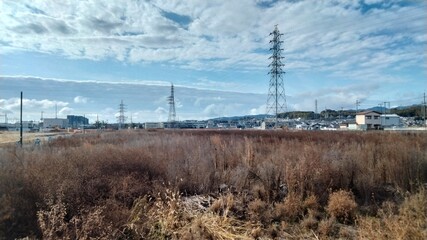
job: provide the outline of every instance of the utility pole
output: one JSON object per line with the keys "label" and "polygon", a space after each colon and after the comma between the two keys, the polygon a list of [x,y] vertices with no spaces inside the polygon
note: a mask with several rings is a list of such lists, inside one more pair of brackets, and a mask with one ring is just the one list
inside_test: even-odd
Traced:
{"label": "utility pole", "polygon": [[55,119],[57,119],[57,103],[55,103]]}
{"label": "utility pole", "polygon": [[358,112],[358,107],[359,107],[361,102],[357,99],[356,102],[356,116]]}
{"label": "utility pole", "polygon": [[[383,104],[381,103],[378,104],[381,109],[380,124],[382,128],[383,126],[383,119],[384,117],[384,121],[385,119],[384,115],[383,117],[384,111],[385,108],[383,108]],[[385,106],[385,101],[384,104]]]}
{"label": "utility pole", "polygon": [[426,113],[427,109],[426,98],[426,94],[424,91],[423,97],[423,101],[424,105],[423,103],[424,111],[424,124],[425,128],[427,128]]}
{"label": "utility pole", "polygon": [[386,102],[384,102],[384,113],[387,114],[387,103],[388,103],[388,109],[390,109],[390,102]]}
{"label": "utility pole", "polygon": [[20,103],[20,138],[19,142],[21,147],[23,146],[23,122],[22,118],[23,106],[23,93],[21,90]]}
{"label": "utility pole", "polygon": [[315,100],[315,119],[317,119],[318,107],[318,102],[316,98]]}
{"label": "utility pole", "polygon": [[41,132],[43,132],[43,123],[44,125],[43,120],[43,115],[44,111],[41,111],[41,115],[40,122],[42,122],[38,125],[41,127]]}
{"label": "utility pole", "polygon": [[0,116],[4,116],[4,123],[7,124],[8,123],[7,112],[4,112],[4,115],[0,115]]}
{"label": "utility pole", "polygon": [[286,102],[286,98],[283,80],[283,75],[286,73],[281,69],[285,64],[281,62],[284,57],[281,56],[283,50],[281,47],[283,41],[281,41],[281,36],[283,36],[278,29],[276,24],[274,31],[269,35],[274,37],[270,41],[272,54],[269,59],[272,59],[272,61],[269,65],[270,69],[269,73],[270,75],[269,90],[267,102],[267,114],[274,113],[275,117],[275,129],[278,125],[278,115],[280,112],[285,113],[287,109]]}

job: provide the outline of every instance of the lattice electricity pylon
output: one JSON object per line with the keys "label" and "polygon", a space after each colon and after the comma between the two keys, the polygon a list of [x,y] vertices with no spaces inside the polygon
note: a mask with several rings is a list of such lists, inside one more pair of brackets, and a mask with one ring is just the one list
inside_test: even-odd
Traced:
{"label": "lattice electricity pylon", "polygon": [[121,103],[119,105],[119,116],[117,118],[118,125],[118,129],[122,129],[123,124],[124,125],[126,118],[124,114],[125,112],[125,106],[123,102],[123,100],[121,100]]}
{"label": "lattice electricity pylon", "polygon": [[283,75],[286,73],[281,69],[285,65],[281,60],[285,58],[281,56],[282,51],[281,44],[284,42],[280,40],[282,35],[278,29],[276,24],[274,31],[269,35],[274,37],[270,40],[272,55],[268,58],[273,60],[271,62],[269,65],[270,69],[269,73],[270,75],[269,90],[267,102],[267,114],[275,114],[275,127],[277,127],[278,117],[278,113],[284,113],[287,111],[285,90],[283,80]]}
{"label": "lattice electricity pylon", "polygon": [[168,122],[175,122],[176,113],[175,108],[174,91],[174,87],[172,83],[171,86],[171,94],[168,98],[168,102],[170,107],[169,110]]}

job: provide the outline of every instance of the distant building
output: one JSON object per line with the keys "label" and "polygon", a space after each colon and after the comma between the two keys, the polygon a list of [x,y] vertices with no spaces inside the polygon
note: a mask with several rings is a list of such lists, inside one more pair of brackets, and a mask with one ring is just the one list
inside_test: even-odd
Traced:
{"label": "distant building", "polygon": [[162,129],[164,128],[164,124],[161,122],[147,122],[145,123],[144,124],[144,129]]}
{"label": "distant building", "polygon": [[400,116],[399,116],[395,114],[383,114],[385,115],[381,115],[381,125],[384,127],[399,126],[401,125]]}
{"label": "distant building", "polygon": [[366,112],[361,112],[357,113],[356,118],[356,122],[360,129],[368,130],[375,129],[381,129],[381,113],[374,111],[364,111]]}
{"label": "distant building", "polygon": [[[31,121],[22,121],[22,127],[24,132],[32,132],[37,131],[39,130],[38,123],[39,122]],[[0,131],[20,131],[20,122],[18,121],[14,123],[1,123],[0,126]]]}
{"label": "distant building", "polygon": [[348,121],[343,121],[343,122],[339,124],[339,129],[346,130],[357,130],[359,129],[357,124],[356,121],[352,120],[346,120]]}
{"label": "distant building", "polygon": [[63,129],[68,128],[68,119],[52,118],[44,118],[43,121],[43,128],[58,128]]}
{"label": "distant building", "polygon": [[83,116],[67,115],[68,125],[69,127],[74,128],[81,128],[82,126],[89,125],[89,119]]}

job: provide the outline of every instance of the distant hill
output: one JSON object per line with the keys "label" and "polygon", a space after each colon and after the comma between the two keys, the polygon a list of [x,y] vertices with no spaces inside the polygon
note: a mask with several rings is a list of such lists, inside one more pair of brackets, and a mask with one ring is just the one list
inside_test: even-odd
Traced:
{"label": "distant hill", "polygon": [[[326,109],[317,114],[312,111],[292,111],[284,113],[280,113],[278,117],[283,118],[295,119],[299,118],[307,120],[323,118],[340,118],[355,117],[357,111],[353,109],[343,110],[338,110]],[[364,109],[360,109],[359,112],[364,111],[376,111],[382,113],[396,114],[403,117],[410,117],[423,118],[424,114],[421,103],[417,105],[405,106],[399,106],[395,108],[386,108],[378,106],[370,108]],[[221,117],[209,119],[215,121],[235,121],[247,119],[255,119],[262,120],[268,117],[274,117],[274,115],[259,114],[257,115],[231,116],[232,117]]]}
{"label": "distant hill", "polygon": [[385,113],[396,114],[403,117],[412,117],[421,118],[424,116],[424,112],[423,108],[421,104],[414,104],[416,105],[404,106],[400,106],[393,108],[387,108],[381,107],[379,106],[367,109],[367,110],[376,111],[381,113]]}
{"label": "distant hill", "polygon": [[402,106],[390,109],[389,113],[394,113],[400,116],[405,117],[412,117],[419,118],[419,119],[423,118],[425,109],[421,104],[417,104],[419,105],[415,105],[403,107]]}
{"label": "distant hill", "polygon": [[259,114],[257,115],[251,115],[237,116],[225,117],[221,117],[209,119],[207,120],[220,121],[234,121],[246,119],[257,119],[261,120],[266,118],[269,117],[273,117],[273,115],[263,114]]}
{"label": "distant hill", "polygon": [[388,109],[384,107],[377,106],[375,107],[370,108],[363,110],[366,111],[375,111],[380,113],[387,112],[388,110]]}

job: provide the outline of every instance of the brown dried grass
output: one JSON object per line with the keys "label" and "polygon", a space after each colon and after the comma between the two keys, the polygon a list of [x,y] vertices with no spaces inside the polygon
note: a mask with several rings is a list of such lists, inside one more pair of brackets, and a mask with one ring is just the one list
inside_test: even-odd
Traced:
{"label": "brown dried grass", "polygon": [[[27,147],[21,149],[11,146],[0,149],[0,238],[39,237],[50,236],[51,232],[79,232],[80,236],[102,236],[96,227],[102,224],[115,239],[124,236],[150,236],[155,233],[161,236],[184,236],[180,229],[206,229],[205,233],[215,228],[213,222],[209,223],[208,218],[221,222],[221,227],[231,233],[246,236],[298,238],[304,236],[337,236],[352,232],[347,229],[342,230],[337,221],[363,229],[364,224],[355,225],[349,220],[358,214],[371,217],[373,222],[387,220],[387,215],[376,215],[375,209],[384,202],[393,202],[398,209],[406,192],[415,193],[423,183],[427,182],[427,133],[381,133],[252,131],[178,131],[130,132],[124,131],[60,138],[39,148]],[[158,221],[150,221],[148,226],[133,222],[136,205],[144,199],[146,209],[175,209],[173,215],[162,215]],[[209,195],[217,199],[202,213],[189,213],[181,203],[180,196]],[[347,196],[337,197],[336,202],[341,204],[342,208],[327,207],[329,201],[339,189],[354,193],[354,200],[348,200]],[[168,206],[175,201],[159,198],[158,193],[165,194],[166,188],[180,194],[175,206]],[[93,228],[71,223],[81,215],[94,220]],[[55,206],[60,203],[65,206],[66,214],[63,218],[54,212]],[[57,196],[59,190],[61,194],[61,202],[48,203],[51,196]],[[61,218],[64,224],[49,228],[49,221],[57,223]],[[227,185],[226,193],[219,192],[219,186]],[[327,219],[327,212],[338,220]],[[366,207],[373,211],[357,212]],[[411,229],[418,229],[424,225],[417,224]],[[232,233],[231,228],[241,229]],[[143,219],[148,215],[138,214]],[[362,207],[355,207],[354,202]]]}

